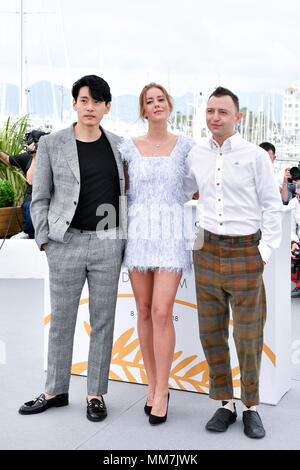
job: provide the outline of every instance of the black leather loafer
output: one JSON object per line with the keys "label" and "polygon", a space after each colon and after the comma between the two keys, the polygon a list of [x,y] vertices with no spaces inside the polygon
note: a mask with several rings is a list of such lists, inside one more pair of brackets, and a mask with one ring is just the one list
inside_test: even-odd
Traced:
{"label": "black leather loafer", "polygon": [[265,430],[263,424],[259,415],[257,411],[252,411],[248,410],[250,411],[244,411],[243,414],[244,432],[248,437],[257,439],[262,438],[266,435]]}
{"label": "black leather loafer", "polygon": [[235,404],[234,405],[234,409],[235,411],[233,412],[228,409],[224,408],[219,408],[215,413],[211,419],[206,425],[206,429],[210,431],[217,432],[224,432],[228,429],[229,425],[233,424],[236,420],[237,416]]}
{"label": "black leather loafer", "polygon": [[291,297],[294,298],[299,298],[300,296],[300,287],[297,287],[297,286],[292,290],[291,295]]}
{"label": "black leather loafer", "polygon": [[62,394],[57,395],[53,398],[46,400],[45,395],[43,394],[31,401],[27,402],[19,408],[19,413],[24,415],[35,414],[43,412],[52,407],[60,407],[69,405],[68,397],[68,393]]}
{"label": "black leather loafer", "polygon": [[87,399],[87,418],[91,421],[101,421],[107,417],[107,409],[102,396],[102,402],[98,399],[94,398],[89,401]]}

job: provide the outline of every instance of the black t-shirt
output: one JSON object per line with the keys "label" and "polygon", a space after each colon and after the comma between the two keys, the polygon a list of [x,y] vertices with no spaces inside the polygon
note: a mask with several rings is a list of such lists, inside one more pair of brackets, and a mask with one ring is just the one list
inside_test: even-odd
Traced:
{"label": "black t-shirt", "polygon": [[81,185],[79,199],[73,219],[71,223],[71,227],[79,229],[93,231],[97,229],[97,225],[99,221],[108,217],[105,211],[103,216],[96,216],[97,208],[102,204],[111,204],[115,210],[115,215],[109,226],[105,225],[105,229],[119,227],[119,203],[120,189],[118,169],[111,147],[103,131],[101,136],[96,142],[86,142],[76,141],[77,147],[80,171]]}
{"label": "black t-shirt", "polygon": [[[32,161],[32,157],[29,153],[25,152],[14,156],[9,156],[9,160],[10,164],[19,168],[23,171],[23,172],[26,177],[27,172],[31,165]],[[32,185],[27,184],[27,190],[25,198],[25,201],[31,201],[32,195]]]}

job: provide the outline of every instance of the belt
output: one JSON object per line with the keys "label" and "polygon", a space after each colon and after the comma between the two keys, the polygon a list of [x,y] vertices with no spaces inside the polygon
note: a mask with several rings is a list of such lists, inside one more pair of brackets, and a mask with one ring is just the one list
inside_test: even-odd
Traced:
{"label": "belt", "polygon": [[101,239],[102,238],[110,238],[110,236],[115,235],[116,235],[118,239],[120,231],[119,227],[113,228],[108,230],[92,231],[80,229],[75,229],[77,228],[69,227],[67,231],[76,235],[82,234],[85,235],[89,235],[96,236]]}
{"label": "belt", "polygon": [[225,243],[234,245],[235,244],[239,244],[243,243],[246,244],[250,243],[259,242],[259,241],[261,237],[261,232],[259,229],[256,233],[248,235],[228,236],[230,235],[220,235],[212,233],[206,230],[204,230],[204,240],[206,241],[210,240],[214,240],[221,243]]}

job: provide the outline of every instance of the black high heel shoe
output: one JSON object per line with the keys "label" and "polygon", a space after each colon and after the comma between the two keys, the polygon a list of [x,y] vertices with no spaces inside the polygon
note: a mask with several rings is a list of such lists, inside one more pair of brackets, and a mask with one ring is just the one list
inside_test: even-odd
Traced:
{"label": "black high heel shoe", "polygon": [[150,413],[149,419],[149,423],[152,425],[162,424],[163,423],[167,420],[168,408],[170,394],[168,392],[168,397],[167,408],[165,416],[157,416]]}
{"label": "black high heel shoe", "polygon": [[145,414],[149,416],[151,414],[152,406],[147,405],[147,401],[144,407],[144,410]]}

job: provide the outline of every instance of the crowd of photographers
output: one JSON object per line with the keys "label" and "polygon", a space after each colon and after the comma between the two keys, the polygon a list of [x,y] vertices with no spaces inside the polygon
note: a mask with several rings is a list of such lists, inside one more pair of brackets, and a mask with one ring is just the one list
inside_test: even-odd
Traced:
{"label": "crowd of photographers", "polygon": [[[298,167],[286,168],[284,171],[283,175],[274,168],[282,199],[284,205],[288,205],[291,209],[291,279],[296,284],[290,295],[294,298],[300,298],[300,161]],[[265,142],[259,145],[268,152],[273,164],[276,157],[276,150],[273,144]]]}
{"label": "crowd of photographers", "polygon": [[291,224],[291,246],[292,268],[292,280],[296,285],[292,292],[292,297],[300,297],[300,184],[299,180],[295,186],[295,197],[288,203],[292,207]]}
{"label": "crowd of photographers", "polygon": [[[291,279],[296,285],[292,291],[292,297],[296,297],[300,298],[300,161],[298,167],[286,168],[283,174],[274,166],[274,171],[278,182],[279,190],[281,194],[283,204],[291,207],[291,271],[292,272]],[[25,135],[26,147],[26,151],[17,155],[11,156],[0,150],[0,158],[9,165],[13,165],[21,169],[26,178],[27,184],[27,189],[24,203],[22,205],[22,211],[24,219],[24,224],[21,232],[10,238],[19,239],[34,239],[34,229],[31,218],[30,212],[30,208],[32,192],[32,183],[35,158],[40,137],[47,133],[39,130],[33,130]],[[268,153],[273,164],[276,159],[276,150],[274,145],[268,142],[264,142],[259,145]]]}

